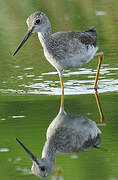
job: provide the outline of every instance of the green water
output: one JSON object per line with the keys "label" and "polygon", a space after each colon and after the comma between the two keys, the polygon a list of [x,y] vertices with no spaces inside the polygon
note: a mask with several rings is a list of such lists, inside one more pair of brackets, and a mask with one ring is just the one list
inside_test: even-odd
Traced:
{"label": "green water", "polygon": [[[14,180],[26,179],[30,180],[37,179],[30,171],[32,162],[16,142],[15,138],[18,137],[40,158],[42,150],[46,137],[46,131],[50,123],[56,116],[59,110],[60,102],[60,96],[61,92],[59,79],[55,69],[45,60],[42,48],[36,34],[33,35],[15,57],[12,57],[12,54],[27,31],[27,27],[25,22],[28,16],[33,12],[39,10],[44,11],[48,16],[51,21],[53,32],[59,31],[78,30],[88,29],[93,26],[97,27],[99,37],[98,41],[99,51],[104,51],[104,59],[99,80],[99,90],[98,88],[100,102],[102,107],[105,119],[105,126],[98,126],[102,132],[101,137],[102,140],[101,149],[91,149],[85,153],[77,154],[57,154],[56,159],[56,164],[55,169],[48,179],[56,179],[56,168],[61,168],[61,175],[64,180],[96,180],[118,180],[118,130],[118,122],[117,118],[118,114],[118,75],[118,64],[117,60],[118,52],[118,7],[118,0],[39,0],[27,0],[23,1],[19,0],[14,0],[10,1],[6,0],[2,0],[0,4],[1,13],[0,14],[0,41],[1,45],[0,50],[0,179],[5,180]],[[93,59],[90,63],[79,69],[64,72],[65,100],[65,111],[71,114],[80,114],[89,118],[98,123],[100,119],[99,111],[96,102],[94,94],[93,87],[97,64],[97,59]]]}
{"label": "green water", "polygon": [[[0,173],[1,179],[35,179],[37,178],[30,174],[30,170],[32,163],[23,150],[19,146],[15,140],[16,137],[20,138],[39,158],[41,155],[41,151],[45,142],[46,130],[50,123],[56,116],[59,110],[60,98],[57,96],[35,96],[11,97],[1,97],[0,106],[0,129],[1,135],[0,148],[7,148],[8,152],[0,152]],[[117,93],[113,94],[100,94],[99,97],[104,114],[105,118],[106,124],[105,126],[99,126],[102,132],[101,138],[102,142],[101,147],[104,149],[92,149],[84,153],[78,154],[71,154],[65,155],[57,154],[56,159],[56,168],[58,167],[62,169],[61,175],[65,179],[108,179],[113,178],[117,179],[118,175],[117,167],[118,159],[117,153],[118,151],[118,143],[117,139],[118,133],[117,129],[118,125],[117,116],[117,111],[118,97]],[[85,116],[98,123],[100,119],[99,113],[94,95],[78,95],[72,96],[65,96],[65,109],[67,113],[74,114],[80,114]],[[55,174],[55,170],[52,175],[47,179],[51,179]]]}

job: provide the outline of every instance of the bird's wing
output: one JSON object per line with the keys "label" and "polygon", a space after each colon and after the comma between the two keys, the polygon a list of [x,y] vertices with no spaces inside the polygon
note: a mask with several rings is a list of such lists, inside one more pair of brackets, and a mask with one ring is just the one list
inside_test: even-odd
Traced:
{"label": "bird's wing", "polygon": [[91,45],[96,46],[97,36],[97,32],[95,27],[93,28],[92,28],[86,31],[74,31],[62,32],[58,32],[53,34],[52,37],[54,37],[55,41],[60,44],[60,43],[65,46],[68,46],[68,43],[71,42],[73,44],[78,41],[78,42],[82,42],[80,43],[87,45]]}

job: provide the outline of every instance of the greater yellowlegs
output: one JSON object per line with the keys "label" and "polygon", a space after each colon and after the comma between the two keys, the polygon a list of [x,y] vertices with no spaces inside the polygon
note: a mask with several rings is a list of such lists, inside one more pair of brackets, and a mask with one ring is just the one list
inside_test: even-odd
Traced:
{"label": "greater yellowlegs", "polygon": [[[44,54],[47,60],[55,67],[59,74],[60,80],[61,82],[62,94],[64,94],[64,89],[62,76],[63,74],[63,70],[68,69],[74,68],[78,68],[87,63],[95,56],[96,52],[98,49],[97,45],[96,47],[97,35],[96,28],[94,27],[88,30],[82,32],[78,31],[59,32],[52,34],[51,31],[51,25],[49,20],[47,16],[42,12],[35,12],[29,16],[26,22],[27,22],[28,28],[28,32],[25,36],[23,40],[19,45],[15,52],[14,52],[13,56],[16,54],[26,41],[33,33],[38,32],[38,36],[44,50]],[[97,83],[101,64],[103,57],[103,53],[99,53],[96,55],[99,59],[98,68],[95,81],[94,88],[97,89]]]}
{"label": "greater yellowlegs", "polygon": [[78,153],[83,152],[89,149],[90,148],[99,148],[101,142],[100,135],[101,132],[97,126],[95,122],[81,115],[71,115],[67,114],[64,110],[64,100],[62,96],[61,100],[61,104],[59,112],[55,119],[52,121],[47,130],[47,135],[46,137],[47,139],[43,148],[42,154],[42,158],[36,158],[19,139],[16,139],[17,141],[27,153],[29,155],[33,162],[32,168],[32,172],[37,176],[42,177],[46,177],[50,175],[53,170],[55,165],[55,161],[56,153]]}

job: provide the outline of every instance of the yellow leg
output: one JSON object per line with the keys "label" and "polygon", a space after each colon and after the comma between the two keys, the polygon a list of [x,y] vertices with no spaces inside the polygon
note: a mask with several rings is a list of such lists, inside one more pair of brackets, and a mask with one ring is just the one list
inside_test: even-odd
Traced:
{"label": "yellow leg", "polygon": [[63,107],[64,105],[64,89],[63,80],[62,76],[59,75],[61,86],[62,91],[61,100],[61,105],[59,106]]}
{"label": "yellow leg", "polygon": [[97,57],[98,57],[98,65],[95,79],[94,88],[96,90],[97,90],[98,84],[98,79],[100,71],[100,69],[103,58],[104,55],[102,51],[101,53],[98,53],[94,56]]}
{"label": "yellow leg", "polygon": [[62,94],[61,97],[61,101],[60,108],[64,108],[64,94]]}
{"label": "yellow leg", "polygon": [[95,94],[97,106],[99,111],[100,117],[100,123],[98,124],[104,124],[105,122],[103,111],[101,106],[99,98],[98,93],[99,92],[95,91]]}

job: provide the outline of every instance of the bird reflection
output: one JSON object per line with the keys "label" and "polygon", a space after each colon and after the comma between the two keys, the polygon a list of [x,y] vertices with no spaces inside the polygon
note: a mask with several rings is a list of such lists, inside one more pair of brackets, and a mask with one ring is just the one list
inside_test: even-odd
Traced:
{"label": "bird reflection", "polygon": [[100,136],[101,132],[94,121],[91,120],[84,116],[80,115],[70,115],[65,112],[64,107],[64,98],[62,94],[61,98],[61,102],[60,109],[58,114],[53,121],[52,121],[47,130],[47,139],[43,148],[42,154],[42,158],[36,158],[22,143],[19,139],[16,139],[17,141],[21,146],[27,153],[29,155],[33,162],[32,169],[32,171],[36,176],[41,177],[48,177],[51,173],[53,170],[55,165],[55,161],[56,153],[78,153],[86,151],[91,148],[99,148],[100,146],[101,140]]}

